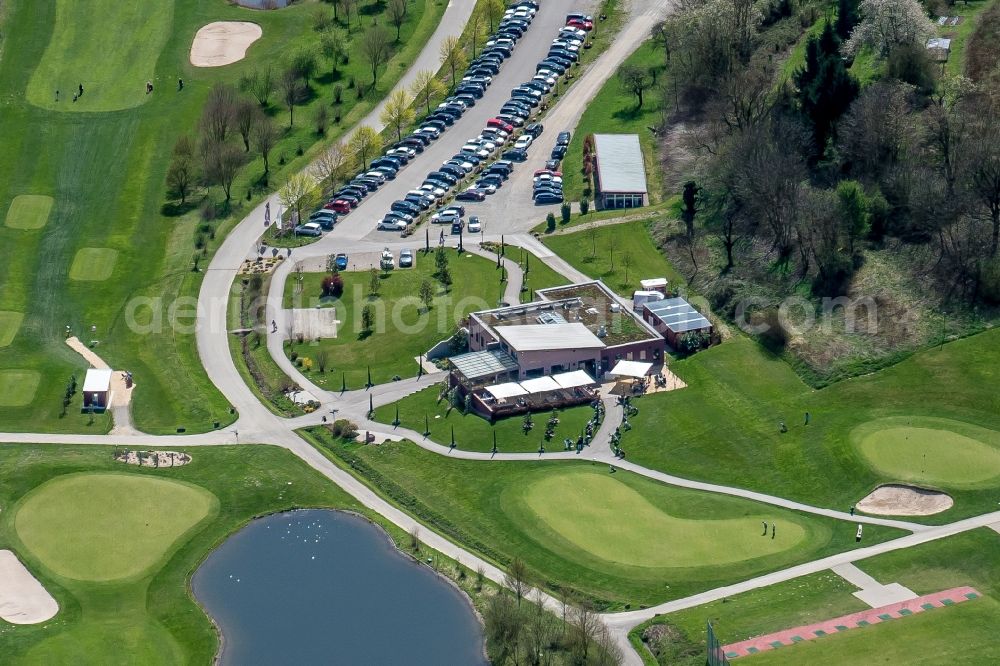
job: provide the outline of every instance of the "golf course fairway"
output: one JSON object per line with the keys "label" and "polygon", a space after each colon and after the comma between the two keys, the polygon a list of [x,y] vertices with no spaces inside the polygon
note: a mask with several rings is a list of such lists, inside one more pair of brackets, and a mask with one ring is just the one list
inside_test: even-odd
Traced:
{"label": "golf course fairway", "polygon": [[[723,502],[703,513],[705,518],[675,515],[667,510],[670,505],[658,506],[630,486],[610,475],[586,470],[575,470],[538,478],[525,489],[523,498],[532,512],[552,531],[573,545],[601,559],[626,565],[642,567],[692,567],[722,565],[771,555],[795,548],[807,538],[806,530],[797,523],[781,520],[774,537],[761,535],[762,522],[771,518],[763,512],[743,514]],[[747,507],[756,510],[756,505],[747,503]]]}
{"label": "golf course fairway", "polygon": [[56,574],[76,580],[105,581],[134,577],[148,571],[169,553],[173,545],[189,530],[218,509],[218,502],[214,495],[200,488],[179,482],[144,475],[94,473],[69,475],[54,479],[31,492],[16,510],[15,527],[18,537],[32,553]]}
{"label": "golf course fairway", "polygon": [[852,434],[852,438],[861,453],[873,468],[893,480],[914,481],[945,486],[968,487],[986,485],[1000,477],[1000,433],[973,425],[945,419],[900,417],[876,420],[858,427]]}

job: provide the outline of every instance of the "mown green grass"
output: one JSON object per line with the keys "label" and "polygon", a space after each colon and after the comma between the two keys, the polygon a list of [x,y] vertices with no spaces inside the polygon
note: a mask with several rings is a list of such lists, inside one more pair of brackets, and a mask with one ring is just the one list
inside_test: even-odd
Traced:
{"label": "mown green grass", "polygon": [[[850,436],[856,427],[890,417],[901,419],[948,419],[995,432],[1000,429],[1000,395],[983,388],[996,383],[1000,365],[1000,332],[990,331],[917,354],[892,367],[867,376],[841,382],[821,390],[810,390],[786,364],[741,336],[671,365],[671,369],[689,385],[685,389],[643,397],[637,403],[640,411],[623,443],[633,461],[686,477],[744,487],[818,505],[847,509],[880,484],[901,480],[907,470],[886,473],[871,466]],[[954,462],[929,456],[922,477],[929,486],[948,491],[956,500],[950,511],[921,519],[926,522],[940,523],[996,508],[995,488],[968,488],[964,482],[945,479]],[[911,465],[924,462],[916,451]],[[788,432],[780,433],[780,422],[785,422]],[[810,424],[805,426],[805,412],[810,413]]]}
{"label": "mown green grass", "polygon": [[[644,158],[649,199],[651,203],[658,203],[663,197],[662,171],[657,158],[656,139],[648,128],[659,124],[665,100],[663,95],[653,86],[645,92],[642,107],[638,106],[637,97],[622,89],[619,78],[612,76],[603,86],[581,116],[562,164],[565,196],[568,201],[579,201],[585,194],[586,185],[582,170],[583,142],[587,135],[595,133],[638,134]],[[643,43],[624,63],[638,66],[655,73],[657,77],[665,76],[664,52],[650,41]],[[593,208],[594,193],[587,194]]]}
{"label": "mown green grass", "polygon": [[[44,377],[34,401],[20,407],[0,407],[0,420],[6,430],[107,432],[111,417],[60,417],[63,388],[73,372],[81,376],[86,363],[62,343],[67,324],[83,339],[99,338],[101,355],[115,367],[131,369],[139,386],[131,405],[136,426],[148,432],[203,431],[237,418],[203,371],[196,349],[192,312],[204,272],[191,272],[195,236],[212,236],[200,263],[205,266],[226,233],[264,194],[261,159],[253,158],[236,179],[230,216],[204,223],[196,211],[165,204],[165,176],[174,142],[181,133],[194,132],[208,90],[217,82],[236,84],[242,73],[269,64],[280,70],[293,51],[315,49],[319,36],[312,28],[312,12],[319,2],[301,2],[281,11],[257,12],[232,6],[221,0],[181,0],[134,8],[102,0],[108,12],[94,12],[93,3],[65,3],[58,11],[91,12],[95,18],[77,19],[81,31],[70,39],[58,36],[56,3],[4,2],[3,51],[0,70],[0,121],[5,137],[0,144],[0,210],[6,211],[15,197],[28,194],[54,198],[47,226],[34,230],[0,228],[0,310],[25,314],[21,329],[10,345],[0,349],[0,368],[31,368]],[[310,101],[296,109],[296,125],[286,130],[271,159],[271,188],[305,165],[323,143],[311,122],[317,107],[332,104],[334,85],[344,87],[343,104],[329,113],[342,118],[326,131],[330,140],[363,116],[400,77],[435,27],[446,3],[436,0],[413,0],[396,53],[381,72],[378,88],[359,100],[350,81],[371,81],[366,62],[357,55],[334,76],[322,58]],[[106,91],[93,77],[68,81],[67,88],[83,83],[86,91],[77,108],[113,101],[120,112],[66,113],[72,94],[54,109],[25,102],[25,90],[42,82],[42,103],[54,102],[54,90],[39,64],[59,66],[58,40],[69,39],[65,61],[91,62],[98,52],[120,50],[140,70],[151,57],[155,71],[134,82],[112,64],[92,65],[96,75],[116,77],[117,92]],[[187,58],[196,29],[214,20],[249,20],[260,23],[264,34],[243,61],[221,68],[193,68]],[[67,280],[77,250],[91,246],[119,252],[111,276],[101,282]],[[154,20],[137,31],[126,29],[132,11],[174,14],[165,42],[157,46]],[[287,127],[288,115],[275,95],[267,112]],[[157,88],[147,99],[142,86],[151,77]],[[128,54],[133,43],[150,52],[134,58]],[[214,187],[207,195],[218,204],[222,194]],[[143,103],[127,108],[135,91]],[[175,90],[178,76],[185,80],[184,91]],[[206,193],[198,191],[192,199],[196,205]],[[136,35],[135,41],[123,40],[120,35]]]}
{"label": "mown green grass", "polygon": [[580,271],[593,278],[601,279],[612,289],[622,295],[630,297],[639,286],[639,280],[649,278],[666,277],[670,285],[675,287],[684,284],[684,280],[655,244],[650,233],[650,222],[637,221],[626,223],[593,228],[566,234],[553,235],[543,238],[545,245]]}
{"label": "mown green grass", "polygon": [[23,313],[19,312],[5,311],[0,311],[0,348],[7,347],[12,343],[20,328],[23,318]]}
{"label": "mown green grass", "polygon": [[75,255],[69,271],[69,279],[77,281],[99,282],[109,279],[113,273],[118,254],[118,250],[107,248],[84,247],[78,250]]}
{"label": "mown green grass", "polygon": [[0,371],[0,406],[7,406],[16,407],[29,404],[35,396],[41,377],[38,372],[28,369],[9,369]]}
{"label": "mown green grass", "polygon": [[78,580],[109,581],[141,575],[162,562],[172,546],[187,532],[217,509],[217,499],[203,488],[173,481],[127,474],[94,473],[62,476],[32,491],[16,508],[15,527],[18,537],[37,558],[58,575]]}
{"label": "mown green grass", "polygon": [[[287,451],[272,446],[208,447],[193,451],[190,465],[172,468],[140,468],[113,462],[111,447],[31,445],[3,445],[0,454],[0,548],[12,548],[60,604],[59,614],[45,624],[13,626],[0,621],[0,651],[6,664],[93,664],[134,663],[151,664],[210,663],[218,648],[216,632],[188,591],[188,578],[211,549],[255,516],[297,507],[358,508],[351,498]],[[61,575],[64,562],[72,563],[78,555],[96,552],[94,546],[55,532],[66,552],[39,556],[18,535],[25,514],[15,509],[21,501],[31,504],[34,490],[41,487],[42,498],[65,505],[67,514],[82,515],[69,501],[53,494],[65,484],[94,475],[133,478],[144,497],[159,496],[164,503],[143,509],[105,502],[82,491],[71,496],[96,512],[106,514],[90,525],[81,524],[67,528],[77,533],[96,531],[99,524],[122,537],[112,546],[106,544],[104,558],[117,562],[134,548],[128,538],[140,537],[146,523],[161,524],[192,519],[181,510],[192,506],[174,494],[177,483],[187,492],[218,499],[218,509],[172,545],[167,558],[131,578],[107,582],[80,580]],[[149,483],[169,484],[167,493],[149,493]],[[94,535],[101,543],[108,544],[111,535]],[[97,569],[107,568],[99,557],[92,562]],[[123,518],[121,526],[113,524],[120,514]],[[168,514],[181,511],[179,518]]]}
{"label": "mown green grass", "polygon": [[[171,34],[173,26],[174,2],[119,2],[115,0],[94,0],[84,3],[67,0],[58,0],[55,4],[55,20],[47,46],[27,86],[27,98],[34,106],[66,112],[97,112],[112,111],[134,107],[151,98],[145,92],[145,82],[156,79],[156,66],[161,50]],[[73,97],[82,83],[85,94],[74,102]],[[117,37],[110,43],[109,25],[114,27]]]}
{"label": "mown green grass", "polygon": [[438,400],[442,387],[438,382],[393,404],[378,407],[375,411],[375,420],[389,425],[395,421],[398,408],[400,426],[421,433],[429,429],[428,439],[441,445],[450,445],[452,429],[454,429],[456,448],[484,452],[492,451],[495,435],[498,452],[536,452],[543,446],[550,451],[564,450],[563,440],[568,438],[574,441],[585,432],[587,422],[594,416],[593,408],[587,405],[558,410],[559,422],[550,441],[545,441],[546,424],[552,413],[538,413],[533,415],[533,427],[525,432],[522,416],[499,419],[494,425],[476,414],[463,414],[460,409],[450,408],[447,398]]}
{"label": "mown green grass", "polygon": [[[495,263],[478,256],[447,251],[453,283],[449,291],[433,276],[436,270],[434,254],[417,253],[415,268],[397,269],[380,275],[378,297],[369,295],[370,271],[341,272],[344,282],[344,293],[338,301],[324,303],[321,296],[322,273],[303,273],[301,282],[293,274],[285,284],[285,305],[300,307],[333,306],[337,308],[338,337],[298,344],[286,345],[286,351],[313,360],[314,366],[308,377],[318,385],[331,390],[339,390],[346,376],[347,388],[358,388],[368,382],[367,370],[370,365],[372,382],[376,384],[388,382],[393,376],[410,377],[417,375],[417,357],[454,333],[458,322],[470,312],[494,306],[488,295],[501,289]],[[431,281],[435,294],[430,310],[426,311],[418,296],[421,282],[425,279]],[[362,331],[361,319],[363,308],[370,304],[375,310],[375,324],[371,332]],[[324,374],[315,366],[317,352],[322,350],[328,353],[330,361]]]}
{"label": "mown green grass", "polygon": [[[524,495],[536,484],[565,476],[571,482],[609,473],[606,464],[560,461],[482,462],[453,459],[429,453],[407,442],[367,446],[332,441],[327,432],[316,428],[310,433],[323,451],[383,495],[439,531],[502,565],[519,556],[547,588],[572,588],[604,608],[611,609],[663,602],[798,562],[854,547],[854,524],[801,515],[737,499],[674,488],[620,470],[614,476],[614,484],[622,484],[661,511],[696,524],[717,519],[746,520],[745,530],[733,531],[717,541],[720,559],[729,547],[756,548],[732,543],[762,541],[760,515],[766,515],[781,527],[796,525],[806,533],[801,541],[780,552],[724,564],[702,563],[692,566],[634,565],[608,554],[614,545],[603,544],[600,557],[545,525]],[[653,537],[645,523],[622,510],[615,511],[614,499],[599,494],[585,499],[597,506],[613,507],[600,517],[606,522],[594,531],[597,536],[619,528],[628,535],[624,542]],[[871,543],[902,534],[899,530],[871,529]],[[566,498],[555,498],[550,500],[572,514]],[[686,553],[687,539],[670,546],[680,553]],[[691,561],[682,555],[676,563],[683,564]],[[692,544],[699,544],[699,537],[691,535]]]}
{"label": "mown green grass", "polygon": [[14,197],[11,202],[4,220],[4,225],[12,229],[33,230],[40,229],[46,225],[53,205],[52,197],[41,195],[32,195],[25,194]]}

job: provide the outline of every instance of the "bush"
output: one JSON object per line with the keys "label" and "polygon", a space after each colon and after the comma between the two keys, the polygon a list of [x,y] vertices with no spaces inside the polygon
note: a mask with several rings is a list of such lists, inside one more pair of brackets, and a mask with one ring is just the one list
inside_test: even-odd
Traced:
{"label": "bush", "polygon": [[589,211],[589,200],[587,197],[583,197],[579,202],[580,214],[585,216]]}
{"label": "bush", "polygon": [[790,335],[781,319],[779,312],[776,308],[770,308],[764,312],[756,319],[755,324],[761,324],[765,326],[764,330],[758,335],[761,342],[766,348],[774,353],[779,354],[783,352],[790,339]]}
{"label": "bush", "polygon": [[1000,258],[995,258],[985,262],[982,268],[980,278],[980,297],[985,303],[996,305],[1000,305]]}
{"label": "bush", "polygon": [[358,430],[356,425],[352,422],[346,419],[338,419],[328,426],[327,427],[331,434],[336,438],[353,439],[357,436]]}
{"label": "bush", "polygon": [[322,285],[322,295],[325,297],[333,297],[338,298],[343,294],[344,286],[342,277],[338,274],[328,275],[323,278]]}
{"label": "bush", "polygon": [[550,212],[546,217],[546,221],[547,231],[551,232],[555,231],[556,227],[556,219],[554,214]]}
{"label": "bush", "polygon": [[561,223],[566,224],[570,221],[571,217],[571,208],[568,202],[564,202],[561,206]]}
{"label": "bush", "polygon": [[342,103],[344,89],[342,85],[338,84],[333,87],[334,104],[339,105]]}

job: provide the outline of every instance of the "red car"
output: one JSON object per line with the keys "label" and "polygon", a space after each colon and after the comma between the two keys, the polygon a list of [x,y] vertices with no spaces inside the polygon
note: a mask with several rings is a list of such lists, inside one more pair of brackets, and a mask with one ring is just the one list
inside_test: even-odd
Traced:
{"label": "red car", "polygon": [[324,206],[324,208],[335,211],[339,214],[346,214],[350,212],[352,208],[350,203],[343,199],[337,199],[330,202]]}
{"label": "red car", "polygon": [[589,32],[593,29],[593,24],[591,21],[587,21],[578,19],[570,19],[566,24],[567,26],[582,29]]}
{"label": "red car", "polygon": [[534,172],[533,175],[535,177],[545,174],[550,175],[556,177],[561,177],[563,172],[549,169],[539,169]]}
{"label": "red car", "polygon": [[487,127],[492,127],[501,129],[509,134],[513,131],[514,128],[513,125],[509,124],[498,118],[492,118],[487,121]]}

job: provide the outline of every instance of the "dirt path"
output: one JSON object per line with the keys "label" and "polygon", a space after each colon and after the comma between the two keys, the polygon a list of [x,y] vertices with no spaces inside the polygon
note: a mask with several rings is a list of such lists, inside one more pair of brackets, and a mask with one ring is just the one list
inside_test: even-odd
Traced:
{"label": "dirt path", "polygon": [[[111,408],[114,424],[110,434],[115,435],[126,435],[141,434],[133,426],[130,410],[130,405],[132,393],[136,386],[134,382],[127,388],[122,372],[113,372],[111,380]],[[74,336],[66,339],[66,344],[84,358],[93,368],[112,370],[111,366],[92,350]]]}

